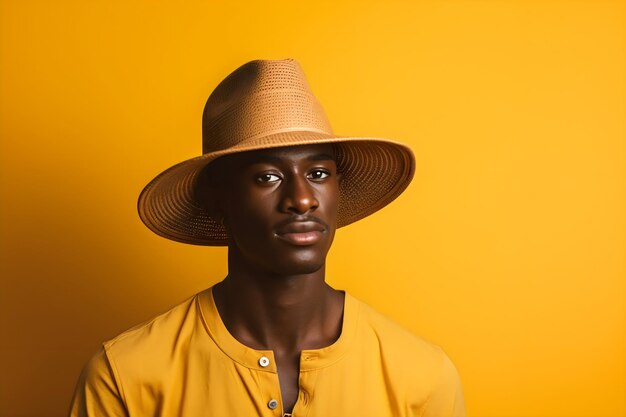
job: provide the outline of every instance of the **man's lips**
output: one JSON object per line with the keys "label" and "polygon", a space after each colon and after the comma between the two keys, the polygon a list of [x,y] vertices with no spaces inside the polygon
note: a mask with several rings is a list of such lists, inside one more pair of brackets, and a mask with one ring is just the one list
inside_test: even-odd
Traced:
{"label": "man's lips", "polygon": [[311,220],[299,221],[288,221],[280,225],[276,232],[278,238],[294,245],[303,246],[312,245],[320,241],[328,228],[320,221],[316,219],[316,221]]}

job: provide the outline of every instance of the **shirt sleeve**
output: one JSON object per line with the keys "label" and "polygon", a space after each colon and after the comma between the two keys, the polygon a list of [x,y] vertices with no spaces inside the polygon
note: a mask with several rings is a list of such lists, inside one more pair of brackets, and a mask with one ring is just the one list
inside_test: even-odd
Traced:
{"label": "shirt sleeve", "polygon": [[111,365],[103,348],[98,353],[92,357],[83,370],[76,387],[71,405],[69,417],[129,417],[113,373]]}
{"label": "shirt sleeve", "polygon": [[466,417],[465,404],[462,387],[459,375],[455,367],[449,358],[444,353],[444,357],[441,376],[438,382],[434,387],[427,401],[421,417]]}

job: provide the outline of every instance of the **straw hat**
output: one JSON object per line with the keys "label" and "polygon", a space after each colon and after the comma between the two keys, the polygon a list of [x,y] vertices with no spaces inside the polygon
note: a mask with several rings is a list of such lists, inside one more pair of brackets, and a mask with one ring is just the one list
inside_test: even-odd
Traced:
{"label": "straw hat", "polygon": [[139,197],[138,206],[139,215],[146,226],[159,235],[172,240],[190,244],[219,246],[227,244],[228,236],[222,224],[210,216],[196,198],[195,188],[199,174],[207,164],[221,156],[241,152],[289,146],[330,143],[336,146],[338,170],[342,172],[337,222],[340,228],[363,218],[386,206],[404,191],[413,177],[415,166],[414,154],[407,146],[385,139],[336,136],[332,131],[323,109],[310,90],[301,67],[295,60],[281,60],[273,61],[259,60],[247,63],[237,69],[222,81],[207,100],[203,116],[203,155],[182,162],[161,173],[146,186]]}

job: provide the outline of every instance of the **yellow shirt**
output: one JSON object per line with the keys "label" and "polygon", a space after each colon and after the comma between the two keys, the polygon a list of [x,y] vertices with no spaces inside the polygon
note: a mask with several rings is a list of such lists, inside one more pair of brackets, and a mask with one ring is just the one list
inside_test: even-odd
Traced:
{"label": "yellow shirt", "polygon": [[[70,416],[191,417],[213,417],[282,416],[282,407],[278,376],[272,351],[254,350],[240,343],[228,332],[216,309],[210,288],[152,320],[127,331],[104,345],[85,367],[77,386],[70,412]],[[387,416],[456,417],[466,416],[459,377],[452,363],[441,349],[413,335],[360,301],[346,293],[341,337],[334,344],[322,349],[302,351],[300,359],[300,390],[293,417],[383,417]]]}

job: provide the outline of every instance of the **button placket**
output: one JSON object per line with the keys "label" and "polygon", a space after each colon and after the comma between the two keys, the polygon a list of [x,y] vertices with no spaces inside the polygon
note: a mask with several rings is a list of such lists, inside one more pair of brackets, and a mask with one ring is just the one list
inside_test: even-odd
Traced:
{"label": "button placket", "polygon": [[306,415],[309,413],[313,396],[314,389],[319,372],[318,370],[303,370],[303,364],[310,361],[315,361],[318,357],[317,353],[311,352],[311,354],[302,355],[301,368],[299,376],[299,395],[293,411],[298,415]]}
{"label": "button placket", "polygon": [[258,352],[257,350],[255,357],[251,358],[253,361],[258,384],[260,397],[257,397],[259,402],[259,406],[267,411],[261,414],[265,416],[282,417],[282,406],[280,396],[280,386],[278,376],[273,357],[272,352]]}

